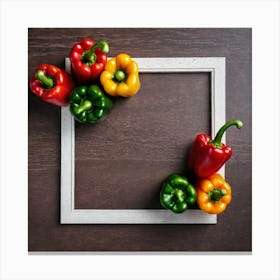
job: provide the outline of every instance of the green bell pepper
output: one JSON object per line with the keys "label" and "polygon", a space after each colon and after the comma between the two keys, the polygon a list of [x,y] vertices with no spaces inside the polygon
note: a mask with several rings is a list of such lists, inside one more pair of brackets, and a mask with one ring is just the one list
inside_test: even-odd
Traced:
{"label": "green bell pepper", "polygon": [[113,103],[110,98],[106,96],[100,88],[96,85],[92,85],[88,86],[80,86],[74,89],[70,97],[70,110],[75,119],[80,122],[85,123],[91,123],[99,121],[103,119],[109,112],[113,108]]}
{"label": "green bell pepper", "polygon": [[161,190],[160,195],[160,201],[162,206],[170,210],[175,213],[181,213],[185,211],[192,205],[196,202],[197,194],[195,189],[193,185],[189,183],[187,178],[180,174],[172,173],[167,179],[164,183]]}

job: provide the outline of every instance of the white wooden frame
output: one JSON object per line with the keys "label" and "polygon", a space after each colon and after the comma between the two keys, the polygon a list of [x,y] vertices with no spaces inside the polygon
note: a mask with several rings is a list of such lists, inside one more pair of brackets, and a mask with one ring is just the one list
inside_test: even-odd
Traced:
{"label": "white wooden frame", "polygon": [[[91,209],[75,209],[75,177],[75,122],[71,115],[68,107],[62,107],[61,112],[61,220],[61,224],[217,224],[217,215],[209,214],[197,209],[190,209],[181,214],[175,214],[168,210],[164,209]],[[162,57],[154,58],[134,58],[138,64],[140,73],[180,73],[205,72],[210,73],[211,81],[211,135],[215,135],[217,131],[225,122],[225,57]],[[70,63],[67,57],[65,61],[67,71],[70,71]],[[224,176],[224,168],[219,171]],[[225,142],[225,135],[222,140]]]}

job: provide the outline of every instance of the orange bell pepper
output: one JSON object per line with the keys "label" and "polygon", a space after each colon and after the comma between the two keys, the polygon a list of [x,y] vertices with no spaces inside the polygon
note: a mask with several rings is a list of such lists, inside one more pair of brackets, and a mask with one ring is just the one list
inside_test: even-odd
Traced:
{"label": "orange bell pepper", "polygon": [[223,212],[229,204],[231,200],[231,187],[224,179],[220,174],[215,173],[208,177],[198,180],[196,185],[197,189],[197,203],[200,209],[210,214],[218,214]]}

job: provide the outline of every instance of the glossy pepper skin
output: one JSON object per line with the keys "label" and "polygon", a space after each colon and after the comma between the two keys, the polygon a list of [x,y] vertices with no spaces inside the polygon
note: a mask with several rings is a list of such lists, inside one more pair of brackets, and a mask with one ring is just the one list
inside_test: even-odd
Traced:
{"label": "glossy pepper skin", "polygon": [[187,178],[180,174],[172,173],[167,179],[164,183],[161,190],[160,195],[160,201],[162,206],[170,210],[175,213],[181,213],[185,211],[192,205],[196,202],[197,194],[195,189],[193,185],[189,183]]}
{"label": "glossy pepper skin", "polygon": [[80,122],[85,123],[92,123],[100,121],[107,115],[112,108],[113,104],[109,97],[107,97],[97,85],[92,85],[88,86],[80,86],[74,89],[70,97],[70,110],[75,119]]}
{"label": "glossy pepper skin", "polygon": [[220,174],[216,173],[207,178],[199,179],[196,185],[197,189],[197,203],[200,209],[210,214],[218,214],[224,211],[231,201],[231,187],[224,179]]}
{"label": "glossy pepper skin", "polygon": [[228,146],[222,143],[221,140],[224,133],[230,126],[234,125],[239,129],[243,127],[243,123],[239,120],[231,120],[226,123],[218,132],[215,138],[212,140],[211,136],[204,134],[198,134],[193,144],[189,154],[188,160],[188,164],[189,168],[193,169],[194,173],[199,177],[207,177],[216,172],[224,165],[227,160],[229,160],[232,154],[232,149]]}
{"label": "glossy pepper skin", "polygon": [[134,61],[131,58],[128,54],[122,53],[106,62],[105,69],[101,74],[100,79],[101,84],[104,88],[105,92],[112,96],[117,96],[128,97],[132,96],[136,94],[140,88],[140,82],[138,70],[138,64]]}
{"label": "glossy pepper skin", "polygon": [[96,42],[89,38],[83,38],[80,42],[75,44],[72,48],[70,52],[71,72],[79,83],[88,83],[97,79],[100,75],[104,68],[105,64],[107,61],[107,55],[109,51],[109,47],[108,43],[104,41],[100,41]]}
{"label": "glossy pepper skin", "polygon": [[30,82],[30,87],[33,93],[44,101],[50,103],[60,106],[65,106],[69,104],[69,98],[71,93],[75,86],[75,84],[69,73],[53,65],[47,64],[40,64],[37,68]]}

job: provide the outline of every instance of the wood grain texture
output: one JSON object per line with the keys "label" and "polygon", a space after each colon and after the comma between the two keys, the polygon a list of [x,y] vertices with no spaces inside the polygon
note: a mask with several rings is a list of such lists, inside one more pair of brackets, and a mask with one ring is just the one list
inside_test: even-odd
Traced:
{"label": "wood grain texture", "polygon": [[[28,32],[28,60],[29,66],[28,79],[30,79],[36,67],[42,63],[51,63],[64,68],[64,57],[68,57],[71,46],[85,36],[108,40],[111,48],[111,56],[124,51],[136,57],[187,56],[226,56],[226,111],[227,119],[239,118],[245,123],[242,130],[230,129],[227,134],[227,142],[233,148],[234,154],[226,166],[226,177],[233,189],[233,200],[227,211],[219,216],[217,225],[59,225],[60,175],[60,112],[59,108],[41,101],[29,91],[28,142],[29,222],[28,220],[29,251],[252,251],[251,202],[252,197],[251,174],[251,62],[251,29],[187,29],[183,28],[171,29],[131,29],[127,28],[91,29],[70,28],[42,29],[31,28]],[[154,75],[144,74],[141,92],[129,100],[119,100],[109,118],[95,127],[76,125],[76,140],[79,144],[76,148],[76,182],[79,187],[76,192],[76,207],[122,208],[161,208],[156,197],[162,176],[175,169],[184,170],[183,160],[192,136],[200,132],[209,133],[209,121],[206,117],[209,112],[209,105],[202,96],[209,94],[207,87],[209,80],[208,74],[173,74],[167,79]],[[172,108],[163,112],[162,107],[175,102],[180,112],[184,112],[187,105],[185,95],[190,96],[193,92],[200,93],[193,95],[185,117],[180,114],[180,118]],[[147,92],[154,92],[157,96],[164,94],[169,97],[158,99],[156,104]],[[118,196],[120,191],[124,199],[115,201],[111,199],[111,195]],[[125,183],[126,182],[141,199],[136,200]],[[109,181],[109,188],[105,190],[101,186],[102,180]],[[118,125],[125,113],[127,117],[123,126]],[[177,86],[176,99],[167,94],[174,91]],[[91,184],[96,184],[95,193],[92,192]],[[121,173],[122,169],[131,170],[127,173]],[[160,122],[166,116],[166,124]],[[113,185],[119,186],[110,192]],[[141,194],[140,187],[145,189]]]}
{"label": "wood grain texture", "polygon": [[151,208],[161,208],[159,201],[159,193],[162,182],[171,172],[180,172],[185,173],[187,152],[197,131],[210,132],[210,93],[209,89],[210,79],[209,74],[205,73],[198,74],[141,74],[142,87],[137,95],[129,99],[116,99],[114,108],[106,120],[96,126],[76,124],[76,141],[75,204],[76,208],[142,209]]}

